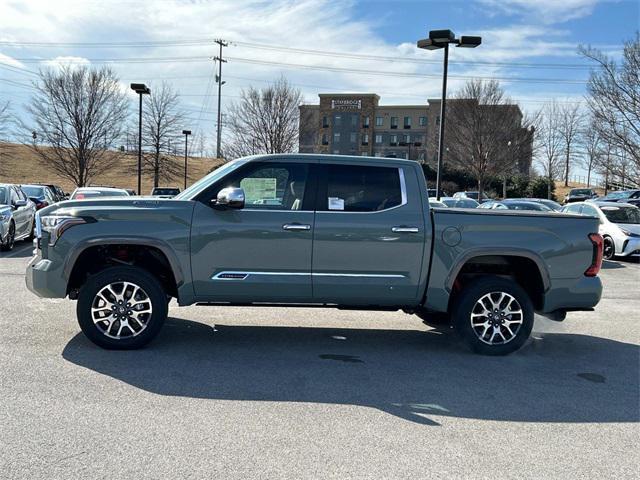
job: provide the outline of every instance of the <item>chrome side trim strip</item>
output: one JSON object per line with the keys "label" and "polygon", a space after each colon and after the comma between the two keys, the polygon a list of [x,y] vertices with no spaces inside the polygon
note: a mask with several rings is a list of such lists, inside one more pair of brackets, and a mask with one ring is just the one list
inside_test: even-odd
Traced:
{"label": "chrome side trim strip", "polygon": [[324,277],[336,277],[359,278],[406,278],[406,275],[396,274],[366,274],[352,273],[310,272],[279,272],[265,271],[261,272],[249,271],[222,271],[211,277],[212,280],[233,281],[239,281],[244,280],[253,275],[262,276],[301,276]]}

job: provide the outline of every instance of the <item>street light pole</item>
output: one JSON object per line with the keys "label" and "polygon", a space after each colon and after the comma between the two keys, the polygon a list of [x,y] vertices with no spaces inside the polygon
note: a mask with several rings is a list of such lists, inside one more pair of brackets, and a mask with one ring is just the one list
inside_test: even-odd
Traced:
{"label": "street light pole", "polygon": [[137,194],[141,196],[141,188],[142,150],[141,146],[142,132],[142,96],[145,94],[150,94],[150,90],[145,84],[135,83],[131,83],[130,87],[139,95],[139,121],[138,144],[138,163],[137,168],[138,172],[137,187]]}
{"label": "street light pole", "polygon": [[481,37],[477,36],[463,36],[456,38],[454,33],[450,30],[433,30],[429,32],[429,38],[418,40],[417,47],[422,49],[433,50],[444,48],[443,82],[441,103],[437,169],[436,186],[436,196],[439,201],[441,194],[441,187],[443,163],[446,108],[446,95],[448,71],[448,64],[449,44],[453,44],[458,47],[475,48],[481,44]]}
{"label": "street light pole", "polygon": [[188,145],[188,137],[191,133],[191,131],[189,130],[183,130],[182,132],[185,136],[185,144],[184,165],[184,189],[188,188],[187,187],[187,159],[188,155],[187,151]]}
{"label": "street light pole", "polygon": [[449,45],[447,42],[444,47],[443,79],[442,86],[442,91],[439,132],[438,155],[437,169],[436,186],[436,196],[438,201],[440,200],[441,192],[442,171],[444,148],[445,122],[446,110],[446,96],[448,72],[448,63]]}

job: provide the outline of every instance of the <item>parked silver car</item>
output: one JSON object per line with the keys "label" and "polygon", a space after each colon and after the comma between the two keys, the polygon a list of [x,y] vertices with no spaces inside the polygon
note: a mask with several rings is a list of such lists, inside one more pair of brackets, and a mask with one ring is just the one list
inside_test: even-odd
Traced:
{"label": "parked silver car", "polygon": [[36,207],[34,203],[28,199],[26,195],[19,186],[10,184],[0,184],[0,250],[4,251],[8,251],[13,248],[15,241],[33,238]]}

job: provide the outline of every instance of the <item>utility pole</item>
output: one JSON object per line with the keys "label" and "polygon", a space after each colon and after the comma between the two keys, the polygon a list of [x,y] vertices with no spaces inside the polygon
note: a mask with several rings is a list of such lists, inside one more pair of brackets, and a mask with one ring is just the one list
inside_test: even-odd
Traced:
{"label": "utility pole", "polygon": [[221,159],[221,128],[222,124],[221,105],[221,91],[222,85],[227,82],[222,81],[222,64],[228,62],[223,59],[223,48],[229,45],[222,39],[216,39],[215,41],[219,46],[219,56],[214,57],[214,61],[218,61],[218,73],[215,78],[216,82],[218,85],[218,100],[217,123],[217,134],[216,157]]}

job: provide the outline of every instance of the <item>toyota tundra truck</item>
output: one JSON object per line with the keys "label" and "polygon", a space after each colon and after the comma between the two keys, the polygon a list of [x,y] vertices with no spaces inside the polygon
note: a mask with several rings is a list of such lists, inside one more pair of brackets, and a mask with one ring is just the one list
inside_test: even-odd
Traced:
{"label": "toyota tundra truck", "polygon": [[520,348],[530,335],[536,313],[561,321],[572,310],[592,310],[601,297],[602,286],[598,275],[602,259],[602,243],[596,218],[562,213],[430,208],[426,181],[421,166],[414,161],[390,158],[292,154],[251,156],[226,163],[172,199],[137,197],[67,201],[42,209],[37,216],[35,250],[26,272],[27,287],[39,297],[77,299],[77,316],[81,330],[94,343],[109,350],[142,348],[158,334],[167,316],[169,301],[174,297],[179,305],[233,305],[313,306],[376,311],[401,311],[419,316],[428,325],[450,325],[475,353],[503,356]]}

